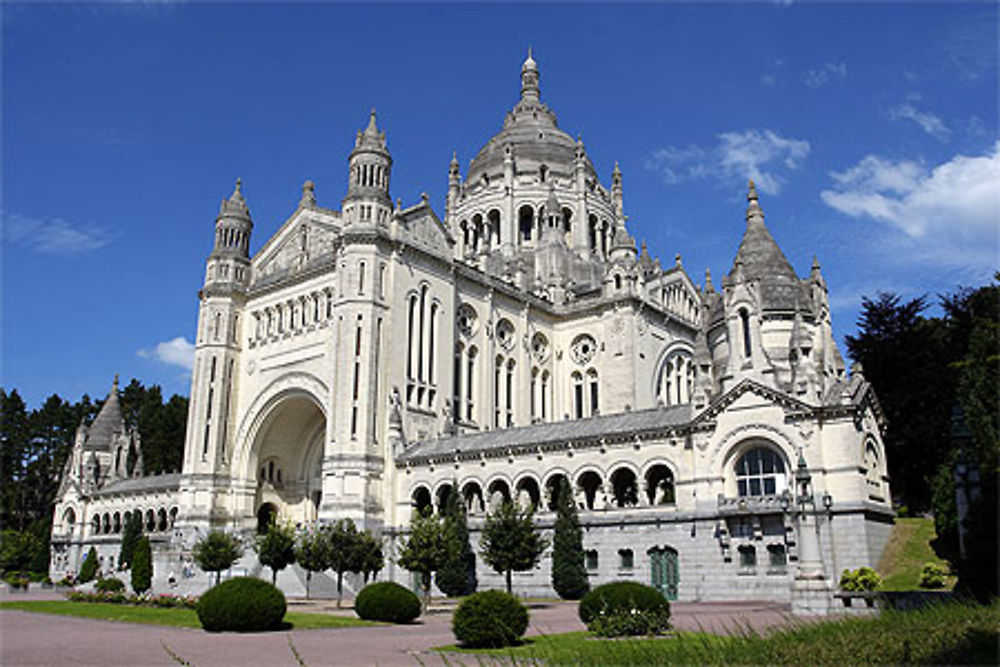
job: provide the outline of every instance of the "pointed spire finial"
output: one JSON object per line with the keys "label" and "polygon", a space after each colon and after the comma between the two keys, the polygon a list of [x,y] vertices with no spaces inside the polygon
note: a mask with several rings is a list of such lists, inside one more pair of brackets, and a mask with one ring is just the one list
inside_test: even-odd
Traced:
{"label": "pointed spire finial", "polygon": [[366,135],[378,135],[377,118],[376,109],[373,107],[370,112],[370,116],[368,125],[365,130]]}
{"label": "pointed spire finial", "polygon": [[118,392],[119,382],[119,376],[117,373],[114,375],[113,384],[113,389],[112,387],[113,392],[117,393]]}
{"label": "pointed spire finial", "polygon": [[746,214],[746,219],[748,224],[752,222],[764,223],[764,214],[759,204],[757,191],[753,180],[751,178],[748,182],[747,200],[748,204]]}
{"label": "pointed spire finial", "polygon": [[748,182],[748,186],[747,201],[754,201],[758,200],[758,197],[755,184],[753,180],[749,178]]}
{"label": "pointed spire finial", "polygon": [[709,292],[714,291],[714,287],[712,282],[712,278],[710,268],[706,268],[705,273],[705,290]]}
{"label": "pointed spire finial", "polygon": [[522,66],[521,73],[521,98],[522,102],[538,103],[540,99],[539,82],[539,74],[537,64],[533,58],[530,45],[528,51],[528,55]]}
{"label": "pointed spire finial", "polygon": [[451,163],[452,164],[457,166],[459,163],[457,157],[457,151],[453,150],[453,154],[452,158]]}

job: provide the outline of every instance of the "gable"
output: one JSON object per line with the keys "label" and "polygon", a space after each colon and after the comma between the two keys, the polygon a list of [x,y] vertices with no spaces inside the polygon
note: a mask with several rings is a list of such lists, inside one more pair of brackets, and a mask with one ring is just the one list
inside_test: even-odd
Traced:
{"label": "gable", "polygon": [[292,273],[303,268],[320,257],[332,256],[339,233],[339,228],[330,220],[326,220],[313,215],[308,211],[301,211],[288,220],[257,254],[253,261],[254,281],[277,274]]}

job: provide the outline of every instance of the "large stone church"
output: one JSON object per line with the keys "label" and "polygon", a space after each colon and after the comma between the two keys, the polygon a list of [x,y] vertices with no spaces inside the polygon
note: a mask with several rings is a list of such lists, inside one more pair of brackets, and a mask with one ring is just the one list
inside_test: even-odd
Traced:
{"label": "large stone church", "polygon": [[[487,512],[505,499],[533,506],[541,530],[552,528],[554,496],[565,478],[578,505],[592,584],[624,578],[650,583],[679,600],[766,599],[788,601],[806,559],[813,579],[835,580],[841,569],[876,564],[893,526],[880,407],[859,367],[848,372],[833,337],[827,287],[818,262],[801,278],[771,235],[753,182],[748,186],[744,233],[728,273],[696,284],[677,257],[664,265],[637,246],[627,227],[623,177],[616,165],[604,183],[579,139],[570,138],[541,98],[538,66],[530,54],[521,69],[520,98],[462,175],[458,159],[451,159],[444,215],[433,211],[427,196],[407,207],[390,195],[393,160],[374,111],[347,159],[347,190],[338,208],[318,199],[313,181],[305,181],[299,204],[276,233],[251,254],[252,216],[240,182],[220,206],[200,297],[183,471],[174,475],[142,476],[139,436],[126,428],[115,387],[93,425],[81,425],[55,512],[53,573],[76,569],[90,544],[113,566],[125,512],[140,512],[156,547],[159,575],[183,559],[198,536],[215,527],[250,535],[271,518],[302,525],[345,517],[385,537],[389,559],[381,577],[411,582],[391,558],[415,508],[440,507],[449,492],[462,494],[475,540]],[[535,570],[514,575],[521,593],[552,595],[547,555]],[[500,586],[500,578],[479,562],[480,586]]]}

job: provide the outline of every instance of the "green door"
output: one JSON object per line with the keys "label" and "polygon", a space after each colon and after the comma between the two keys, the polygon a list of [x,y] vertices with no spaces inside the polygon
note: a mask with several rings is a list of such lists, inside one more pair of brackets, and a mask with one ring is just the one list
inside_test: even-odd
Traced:
{"label": "green door", "polygon": [[678,555],[675,549],[668,548],[654,548],[649,551],[651,566],[651,585],[662,593],[667,599],[672,601],[677,599],[679,579],[678,560]]}

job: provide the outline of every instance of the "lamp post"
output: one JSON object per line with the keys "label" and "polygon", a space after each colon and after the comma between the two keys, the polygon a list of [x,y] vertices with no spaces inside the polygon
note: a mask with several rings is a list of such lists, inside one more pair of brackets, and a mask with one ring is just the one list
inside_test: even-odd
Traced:
{"label": "lamp post", "polygon": [[[795,477],[794,518],[796,523],[799,552],[798,564],[792,587],[792,611],[797,614],[829,614],[831,600],[829,583],[824,572],[818,532],[818,515],[815,496],[813,492],[811,476],[803,454],[800,449]],[[793,499],[786,490],[781,499],[782,508],[787,511],[793,504]],[[829,512],[833,500],[829,493],[825,493],[820,500],[825,511]]]}

